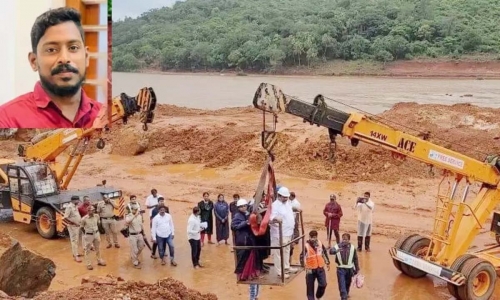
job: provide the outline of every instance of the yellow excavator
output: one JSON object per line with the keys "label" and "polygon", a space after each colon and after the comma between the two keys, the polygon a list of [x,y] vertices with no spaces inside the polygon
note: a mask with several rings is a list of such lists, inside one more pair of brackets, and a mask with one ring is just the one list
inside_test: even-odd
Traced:
{"label": "yellow excavator", "polygon": [[[500,155],[491,155],[480,161],[428,141],[429,135],[425,134],[420,138],[395,129],[379,120],[361,113],[347,113],[328,106],[324,95],[317,95],[311,103],[286,94],[277,86],[262,82],[254,95],[253,106],[263,111],[264,127],[262,134],[262,146],[271,154],[277,138],[276,126],[278,113],[287,113],[302,118],[305,123],[328,128],[331,144],[336,145],[335,139],[337,135],[348,138],[352,146],[357,146],[360,141],[383,148],[391,152],[395,159],[411,158],[437,168],[444,170],[445,178],[453,178],[453,184],[447,189],[438,189],[433,230],[431,236],[425,236],[415,233],[409,233],[400,237],[389,251],[395,267],[404,274],[413,278],[422,278],[428,274],[446,281],[449,292],[456,298],[462,300],[488,300],[494,295],[497,276],[500,272],[500,212],[495,212],[495,208],[500,204]],[[469,249],[482,228],[489,228],[496,240],[494,245],[473,251]],[[470,187],[474,184],[481,186],[473,201],[466,201]],[[266,123],[266,115],[271,115],[271,121]],[[463,194],[457,192],[463,184]],[[491,217],[491,224],[485,223]]]}
{"label": "yellow excavator", "polygon": [[[63,219],[64,211],[73,195],[90,197],[91,201],[95,203],[102,200],[105,195],[115,202],[118,201],[115,217],[122,218],[124,214],[124,200],[121,190],[106,186],[106,180],[92,188],[76,190],[68,190],[68,186],[76,171],[83,157],[91,139],[98,138],[97,149],[103,149],[105,144],[102,138],[103,131],[107,130],[107,125],[101,128],[81,129],[58,129],[42,133],[34,137],[28,146],[19,145],[18,150],[18,155],[23,158],[21,163],[14,160],[0,160],[0,209],[12,209],[14,221],[29,224],[34,222],[40,235],[48,239],[58,236],[66,236],[66,225]],[[147,124],[153,122],[156,105],[156,96],[154,91],[150,86],[141,89],[136,97],[131,97],[123,93],[119,96],[114,98],[112,103],[111,122],[116,122],[122,120],[125,124],[128,118],[138,113],[144,130],[147,130]],[[55,160],[72,146],[68,158],[63,162]]]}

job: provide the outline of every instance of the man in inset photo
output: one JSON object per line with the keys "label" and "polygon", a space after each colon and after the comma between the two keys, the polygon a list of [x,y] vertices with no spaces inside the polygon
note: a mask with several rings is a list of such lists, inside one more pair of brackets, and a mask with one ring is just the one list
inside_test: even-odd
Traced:
{"label": "man in inset photo", "polygon": [[[38,72],[40,79],[34,86],[33,91],[18,97],[0,106],[0,128],[91,128],[99,115],[101,108],[106,109],[105,105],[93,100],[86,95],[82,87],[85,80],[86,70],[89,65],[89,50],[85,44],[84,31],[81,22],[81,15],[76,9],[64,7],[47,11],[37,18],[31,30],[31,40],[32,50],[27,57],[33,71]],[[16,78],[17,81],[23,78]]]}

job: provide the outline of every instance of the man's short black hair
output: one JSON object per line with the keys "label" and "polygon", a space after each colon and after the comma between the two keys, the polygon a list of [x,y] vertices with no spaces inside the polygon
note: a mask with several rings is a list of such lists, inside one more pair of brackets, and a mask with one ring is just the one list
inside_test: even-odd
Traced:
{"label": "man's short black hair", "polygon": [[347,238],[345,239],[350,240],[350,234],[348,233],[344,233],[343,235],[342,233],[342,238]]}
{"label": "man's short black hair", "polygon": [[371,197],[370,192],[365,192],[364,195],[366,195],[370,197],[370,195]]}
{"label": "man's short black hair", "polygon": [[159,196],[158,201],[162,201],[163,200],[164,201],[165,200],[164,197],[160,197]]}
{"label": "man's short black hair", "polygon": [[84,35],[84,31],[81,22],[81,14],[76,10],[72,8],[64,7],[60,7],[62,8],[53,9],[46,12],[41,15],[36,19],[31,31],[31,35],[32,51],[36,54],[37,47],[40,40],[43,37],[47,30],[49,28],[56,25],[67,22],[72,22],[76,25],[80,32],[83,41],[85,41]]}
{"label": "man's short black hair", "polygon": [[315,230],[311,230],[309,233],[309,237],[311,238],[318,237],[318,232]]}

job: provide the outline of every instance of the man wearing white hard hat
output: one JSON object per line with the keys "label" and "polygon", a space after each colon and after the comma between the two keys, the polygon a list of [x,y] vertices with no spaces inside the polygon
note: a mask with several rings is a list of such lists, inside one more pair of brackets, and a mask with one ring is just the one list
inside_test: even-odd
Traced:
{"label": "man wearing white hard hat", "polygon": [[[280,234],[279,229],[279,223],[282,223],[282,242],[284,246],[291,241],[294,232],[295,222],[295,217],[291,202],[289,201],[290,193],[289,189],[285,187],[279,187],[277,194],[277,200],[272,203],[272,210],[270,218],[271,234],[271,247],[281,246],[279,238]],[[283,248],[283,258],[280,257],[280,249],[273,249],[274,266],[279,277],[281,277],[281,260],[283,259],[284,263],[284,278],[286,279],[290,277],[289,273],[296,273],[298,270],[290,266],[290,245]]]}

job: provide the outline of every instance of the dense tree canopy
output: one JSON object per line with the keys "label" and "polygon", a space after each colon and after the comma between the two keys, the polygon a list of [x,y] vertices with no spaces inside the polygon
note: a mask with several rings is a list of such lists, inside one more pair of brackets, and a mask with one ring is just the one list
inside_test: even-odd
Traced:
{"label": "dense tree canopy", "polygon": [[189,0],[177,3],[171,8],[154,9],[135,19],[129,18],[113,23],[113,71],[133,71],[145,68],[166,70],[173,69],[221,69],[234,68],[244,70],[267,70],[290,66],[309,65],[333,59],[355,60],[360,59],[375,59],[382,62],[423,56],[432,57],[478,53],[500,53],[500,0],[270,0]]}
{"label": "dense tree canopy", "polygon": [[112,0],[108,0],[108,19],[111,19],[112,17]]}

